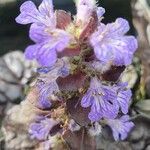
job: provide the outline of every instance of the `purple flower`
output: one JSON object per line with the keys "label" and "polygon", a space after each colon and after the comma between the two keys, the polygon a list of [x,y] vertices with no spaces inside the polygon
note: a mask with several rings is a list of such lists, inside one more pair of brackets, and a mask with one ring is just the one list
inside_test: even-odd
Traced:
{"label": "purple flower", "polygon": [[16,21],[21,24],[25,24],[36,23],[40,25],[49,26],[47,27],[55,28],[56,24],[56,22],[54,21],[56,21],[53,8],[52,0],[43,0],[43,1],[39,7],[38,10],[35,5],[32,1],[27,1],[22,4],[20,8],[20,10],[21,14],[16,18]]}
{"label": "purple flower", "polygon": [[116,99],[117,99],[116,95],[116,91],[111,87],[102,85],[98,79],[96,78],[92,78],[94,79],[91,79],[90,87],[82,99],[81,103],[82,107],[88,108],[87,107],[91,106],[91,110],[88,117],[92,121],[98,121],[102,118],[115,118],[117,116],[118,112],[117,102]]}
{"label": "purple flower", "polygon": [[62,51],[67,47],[68,47],[71,37],[68,33],[62,30],[58,29],[56,29],[56,16],[53,9],[52,1],[50,0],[43,0],[41,4],[38,9],[36,7],[34,3],[30,1],[25,2],[20,8],[21,13],[16,19],[17,22],[21,24],[28,24],[32,23],[30,30],[30,37],[36,44],[30,46],[26,48],[25,54],[26,58],[31,59],[29,60],[35,59],[43,66],[50,66],[54,64],[56,62],[57,58],[57,52],[61,52]]}
{"label": "purple flower", "polygon": [[114,139],[117,141],[120,139],[122,140],[126,139],[127,136],[131,129],[133,128],[134,124],[133,122],[129,121],[129,119],[130,119],[128,115],[125,115],[120,118],[118,119],[108,119],[106,120],[107,124],[111,127],[113,134]]}
{"label": "purple flower", "polygon": [[37,122],[31,124],[29,128],[29,133],[33,139],[35,138],[39,140],[45,140],[47,139],[50,132],[52,128],[58,124],[59,122],[55,120],[50,118],[51,119],[47,118],[43,118],[45,119],[40,120]]}
{"label": "purple flower", "polygon": [[116,86],[117,94],[117,100],[118,104],[121,109],[122,113],[127,114],[128,112],[129,104],[131,99],[132,93],[130,89],[126,89],[127,85],[127,83],[122,83]]}
{"label": "purple flower", "polygon": [[40,76],[38,77],[37,86],[39,90],[39,98],[37,106],[42,109],[49,109],[51,106],[51,97],[54,97],[55,93],[59,92],[59,88],[56,82],[56,79],[59,77],[65,77],[69,75],[70,71],[70,66],[68,60],[69,59],[63,58],[62,59],[58,59],[57,63],[55,63],[55,65],[51,67],[46,67],[38,69]]}
{"label": "purple flower", "polygon": [[97,7],[97,14],[98,18],[100,18],[104,15],[105,11],[106,10],[102,7]]}
{"label": "purple flower", "polygon": [[53,82],[47,83],[49,84],[43,83],[42,81],[38,83],[38,87],[40,94],[37,106],[42,109],[47,109],[51,107],[51,96],[55,94],[55,92],[58,92],[59,90],[57,83],[55,81]]}
{"label": "purple flower", "polygon": [[90,38],[90,42],[94,49],[95,54],[97,58],[98,59],[105,64],[106,63],[112,63],[117,66],[127,65],[131,64],[133,55],[137,48],[137,40],[132,36],[128,36],[124,35],[129,31],[129,26],[128,22],[125,19],[119,18],[113,23],[112,23],[105,25],[101,23],[98,27],[97,31],[95,31]]}

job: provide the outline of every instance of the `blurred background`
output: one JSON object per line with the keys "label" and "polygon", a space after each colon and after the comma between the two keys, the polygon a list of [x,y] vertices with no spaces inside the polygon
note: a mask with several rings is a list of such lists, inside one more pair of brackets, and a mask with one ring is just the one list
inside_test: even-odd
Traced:
{"label": "blurred background", "polygon": [[[138,51],[137,51],[132,65],[128,67],[122,77],[122,81],[129,81],[129,86],[133,92],[133,105],[132,103],[130,114],[135,120],[136,127],[129,137],[128,141],[116,143],[108,141],[102,140],[99,144],[100,149],[109,150],[125,150],[129,149],[138,150],[150,150],[150,0],[99,0],[98,4],[106,9],[103,22],[107,23],[114,21],[117,17],[121,17],[126,19],[129,21],[131,28],[128,34],[134,35],[137,37],[139,45]],[[16,145],[21,149],[19,143],[23,140],[27,140],[25,147],[31,145],[32,150],[32,145],[25,135],[21,137],[25,137],[21,139],[19,134],[15,136],[10,135],[10,133],[3,129],[3,125],[2,121],[7,120],[5,114],[15,105],[20,103],[20,101],[24,99],[26,91],[27,84],[32,76],[34,76],[34,64],[25,60],[22,53],[28,45],[32,43],[28,36],[29,26],[18,25],[15,21],[15,19],[18,15],[20,13],[19,9],[20,5],[26,0],[0,0],[0,127],[2,123],[2,127],[3,133],[0,129],[0,150],[5,149],[3,145],[8,145],[7,149],[14,150]],[[63,9],[70,12],[73,14],[76,12],[75,7],[73,0],[54,0],[55,9]],[[32,0],[38,5],[43,0]]]}

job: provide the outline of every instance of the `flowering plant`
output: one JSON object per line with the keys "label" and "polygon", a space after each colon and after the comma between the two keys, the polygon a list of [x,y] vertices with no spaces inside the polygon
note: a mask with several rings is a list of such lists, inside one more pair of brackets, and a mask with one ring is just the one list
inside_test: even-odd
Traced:
{"label": "flowering plant", "polygon": [[127,88],[127,83],[121,83],[120,78],[121,73],[124,71],[125,67],[131,64],[133,55],[137,48],[137,41],[135,37],[126,35],[129,30],[129,24],[125,19],[119,18],[113,23],[106,24],[102,23],[103,15],[105,13],[105,9],[101,7],[98,7],[95,0],[80,0],[76,1],[77,14],[74,16],[62,10],[58,10],[54,11],[53,7],[52,0],[43,0],[38,8],[38,10],[33,2],[27,0],[20,8],[21,13],[16,19],[17,22],[21,24],[31,24],[29,36],[36,44],[28,46],[25,52],[26,58],[31,60],[35,59],[39,64],[39,68],[37,69],[38,75],[27,97],[26,101],[30,101],[36,110],[37,111],[32,111],[32,119],[30,119],[28,126],[28,130],[31,137],[38,140],[47,149],[57,147],[60,141],[65,143],[74,149],[78,149],[84,145],[85,149],[91,149],[91,146],[87,147],[85,145],[90,145],[87,140],[94,141],[94,137],[99,136],[104,128],[108,126],[111,128],[113,136],[115,140],[124,140],[134,125],[128,114],[129,105],[131,104],[131,98],[132,94],[131,90]]}

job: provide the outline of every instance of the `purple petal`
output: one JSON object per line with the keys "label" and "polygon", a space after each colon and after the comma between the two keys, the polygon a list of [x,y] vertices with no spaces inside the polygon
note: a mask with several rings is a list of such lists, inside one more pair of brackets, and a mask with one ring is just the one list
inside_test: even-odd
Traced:
{"label": "purple petal", "polygon": [[112,128],[112,133],[115,140],[116,141],[120,140],[119,139],[119,135],[118,131]]}
{"label": "purple petal", "polygon": [[53,14],[54,13],[52,0],[43,0],[39,7],[39,9],[40,13],[44,16],[52,16]]}
{"label": "purple petal", "polygon": [[92,103],[91,93],[89,92],[88,91],[82,99],[81,102],[81,106],[85,108],[89,107]]}
{"label": "purple petal", "polygon": [[102,24],[99,25],[98,30],[95,31],[90,38],[90,42],[94,49],[94,51],[96,56],[101,62],[106,63],[113,63],[113,65],[117,66],[121,66],[125,65],[126,66],[130,64],[131,64],[134,52],[135,52],[138,46],[137,44],[137,40],[132,36],[127,36],[123,35],[129,30],[129,26],[128,22],[125,19],[119,18],[115,21],[117,22],[111,23],[106,25]]}
{"label": "purple petal", "polygon": [[40,6],[39,5],[39,10],[37,9],[35,5],[32,1],[28,1],[22,4],[20,8],[20,10],[21,14],[16,18],[16,22],[21,23],[19,24],[23,24],[36,23],[40,25],[44,25],[46,27],[51,27],[49,28],[54,29],[56,26],[56,20],[53,10],[52,1],[50,0],[43,0]]}
{"label": "purple petal", "polygon": [[121,111],[125,114],[129,113],[128,112],[129,102],[131,98],[132,95],[130,90],[126,90],[128,91],[120,91],[118,94],[117,100],[121,108]]}
{"label": "purple petal", "polygon": [[127,132],[122,132],[121,135],[121,140],[125,140],[127,138],[128,134]]}
{"label": "purple petal", "polygon": [[101,47],[99,46],[95,46],[94,51],[96,56],[101,62],[105,63],[109,61],[113,60],[113,54],[112,47],[109,45],[102,45]]}
{"label": "purple petal", "polygon": [[97,15],[99,18],[103,16],[105,12],[105,9],[102,7],[97,7]]}
{"label": "purple petal", "polygon": [[54,12],[52,0],[43,0],[39,7],[39,12],[41,16],[41,21],[45,26],[50,27],[52,28],[50,29],[54,29],[56,26],[56,18],[54,14]]}
{"label": "purple petal", "polygon": [[62,30],[55,30],[55,34],[57,34],[57,36],[58,37],[54,38],[54,42],[52,43],[57,43],[56,46],[57,53],[58,52],[62,52],[65,48],[69,46],[70,39],[72,38],[71,35],[66,32]]}
{"label": "purple petal", "polygon": [[57,59],[57,55],[55,49],[51,49],[47,46],[49,45],[45,45],[41,47],[37,54],[37,61],[43,66],[51,66],[55,63]]}
{"label": "purple petal", "polygon": [[22,24],[27,24],[37,22],[37,18],[39,15],[39,13],[35,5],[32,1],[27,1],[25,2],[21,5],[20,10],[21,14],[16,18],[16,22]]}
{"label": "purple petal", "polygon": [[39,140],[46,140],[50,132],[50,131],[53,127],[59,123],[59,122],[53,119],[44,118],[44,119],[39,122],[33,123],[31,124],[29,128],[29,132],[32,138],[35,138]]}
{"label": "purple petal", "polygon": [[46,40],[51,37],[48,35],[49,34],[45,32],[45,27],[41,25],[39,25],[35,23],[31,25],[29,35],[31,39],[32,40],[37,43],[41,42],[45,42],[43,41]]}
{"label": "purple petal", "polygon": [[114,138],[117,142],[121,137],[121,141],[122,140],[126,139],[127,136],[130,131],[134,125],[133,122],[129,121],[129,116],[127,115],[122,116],[120,119],[108,119],[106,120],[108,124],[111,128],[113,133]]}
{"label": "purple petal", "polygon": [[38,102],[38,107],[42,109],[48,109],[52,106],[51,105],[50,98],[49,100],[47,95],[49,94],[44,95],[43,93],[40,97],[40,98]]}
{"label": "purple petal", "polygon": [[25,57],[30,60],[37,58],[36,57],[36,55],[40,47],[40,45],[36,44],[35,45],[31,45],[26,48],[25,53]]}
{"label": "purple petal", "polygon": [[120,36],[126,34],[129,30],[130,29],[129,24],[127,20],[122,18],[117,18],[119,19],[115,19],[117,20],[113,23],[108,24],[107,27],[109,31],[111,37],[118,36]]}
{"label": "purple petal", "polygon": [[129,115],[125,115],[120,118],[120,119],[122,122],[126,122],[129,121],[130,118]]}
{"label": "purple petal", "polygon": [[[102,114],[99,113],[94,111],[91,111],[88,116],[89,119],[93,122],[99,121],[102,117]],[[92,110],[93,110],[93,109],[92,108]]]}

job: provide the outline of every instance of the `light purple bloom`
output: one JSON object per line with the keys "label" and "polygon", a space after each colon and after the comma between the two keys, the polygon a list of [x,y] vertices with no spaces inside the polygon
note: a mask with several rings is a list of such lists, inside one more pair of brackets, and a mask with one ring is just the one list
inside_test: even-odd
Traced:
{"label": "light purple bloom", "polygon": [[122,140],[126,139],[128,134],[133,127],[134,125],[134,123],[128,120],[130,119],[128,115],[125,115],[120,118],[118,119],[108,119],[106,120],[107,124],[111,127],[113,134],[114,139],[117,141],[120,139]]}
{"label": "light purple bloom", "polygon": [[51,29],[54,29],[56,25],[56,21],[53,8],[52,0],[43,0],[41,4],[38,9],[36,8],[35,4],[31,1],[27,1],[22,4],[20,8],[20,10],[21,14],[16,18],[16,21],[21,24],[26,24],[35,23],[39,25],[43,25],[49,27],[51,27]]}
{"label": "light purple bloom", "polygon": [[128,22],[125,19],[119,18],[113,23],[112,23],[105,25],[101,23],[98,27],[98,29],[94,32],[90,38],[90,42],[94,49],[95,54],[97,58],[98,59],[105,64],[106,63],[111,63],[114,65],[119,66],[126,65],[124,66],[131,64],[133,55],[137,48],[137,41],[133,36],[129,36],[125,35],[129,30],[129,26]]}
{"label": "light purple bloom", "polygon": [[56,82],[51,82],[47,84],[41,81],[41,82],[38,83],[38,87],[40,94],[38,102],[38,104],[37,104],[39,108],[43,109],[47,109],[51,107],[51,99],[50,97],[56,93],[54,92],[58,92],[59,90],[58,86]]}
{"label": "light purple bloom", "polygon": [[29,133],[33,139],[35,138],[39,140],[45,140],[47,139],[50,132],[52,128],[58,124],[59,122],[53,119],[49,118],[45,118],[37,122],[31,124],[29,128]]}
{"label": "light purple bloom", "polygon": [[68,62],[68,59],[64,58],[60,59],[59,58],[56,64],[55,62],[55,65],[51,67],[46,67],[38,69],[40,76],[38,77],[37,86],[39,90],[39,94],[38,107],[42,109],[47,109],[51,107],[51,97],[57,93],[58,91],[59,93],[59,88],[56,82],[56,79],[59,77],[65,77],[69,75],[70,70],[70,66]]}
{"label": "light purple bloom", "polygon": [[[33,45],[28,46],[25,52],[25,54],[26,58],[31,59],[29,60],[35,59],[43,66],[51,66],[56,62],[57,58],[57,53],[62,51],[63,49],[67,47],[70,40],[70,38],[66,32],[61,30],[57,30],[59,29],[56,30],[51,32],[47,37],[47,39],[45,35],[40,37],[40,35],[37,35],[39,36],[34,35],[35,40],[33,41],[40,40],[40,43],[37,43]],[[33,38],[33,33],[32,35],[32,40]],[[38,33],[38,28],[37,31]],[[43,33],[45,32],[44,30]],[[50,35],[51,34],[53,35]]]}
{"label": "light purple bloom", "polygon": [[131,90],[130,89],[126,89],[127,85],[127,83],[122,83],[116,86],[117,94],[117,100],[118,104],[121,109],[122,113],[127,114],[128,112],[128,110],[132,94]]}
{"label": "light purple bloom", "polygon": [[41,4],[38,9],[36,7],[34,3],[30,1],[25,2],[20,8],[21,13],[16,19],[17,22],[21,24],[27,24],[32,23],[30,30],[30,37],[36,44],[30,46],[26,48],[25,54],[26,58],[31,59],[29,60],[36,59],[39,63],[40,65],[45,66],[50,66],[54,64],[56,62],[57,58],[57,52],[60,52],[64,50],[69,44],[71,37],[67,32],[59,29],[56,29],[56,16],[54,12],[53,7],[52,0],[43,0]]}
{"label": "light purple bloom", "polygon": [[[105,13],[105,9],[102,7],[97,7],[97,14],[98,18],[101,18]],[[100,21],[101,21],[101,20],[100,19]]]}
{"label": "light purple bloom", "polygon": [[117,99],[116,95],[116,91],[111,87],[102,85],[98,79],[96,78],[92,78],[91,81],[90,86],[88,90],[82,99],[81,103],[82,107],[88,108],[87,107],[91,106],[91,110],[88,116],[91,121],[98,121],[102,118],[115,118],[117,116],[118,112],[117,102],[116,99]]}

